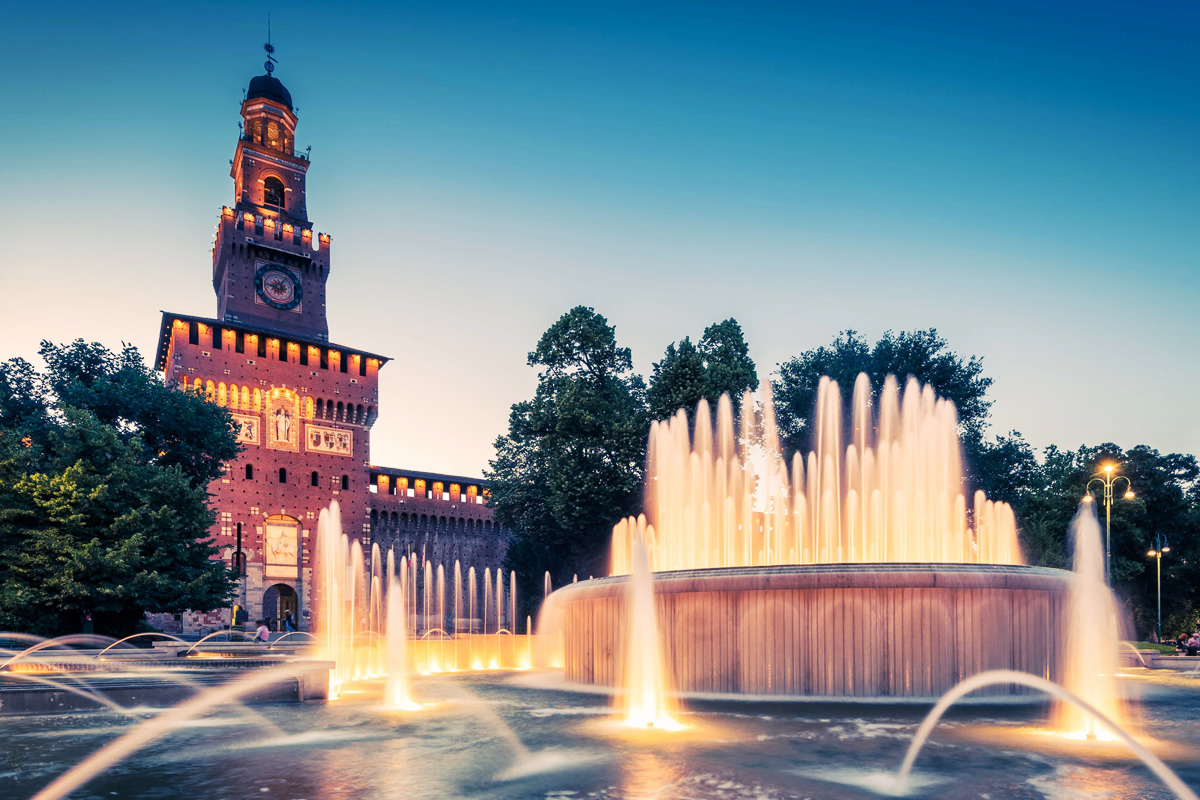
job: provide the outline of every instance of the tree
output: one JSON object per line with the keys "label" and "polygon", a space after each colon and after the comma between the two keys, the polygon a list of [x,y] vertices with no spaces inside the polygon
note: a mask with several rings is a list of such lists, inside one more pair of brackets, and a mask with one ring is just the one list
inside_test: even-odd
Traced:
{"label": "tree", "polygon": [[967,479],[972,489],[982,489],[990,499],[1005,502],[1018,507],[1038,484],[1041,477],[1042,470],[1033,449],[1019,431],[1011,431],[1008,435],[997,436],[994,441],[967,440]]}
{"label": "tree", "polygon": [[983,375],[982,359],[973,355],[965,359],[947,348],[949,344],[932,329],[895,333],[889,330],[872,346],[862,334],[852,330],[843,331],[828,345],[809,350],[780,365],[773,387],[778,422],[787,457],[808,445],[810,416],[815,410],[817,390],[821,377],[827,375],[838,383],[846,406],[843,417],[849,420],[849,404],[854,383],[860,373],[867,373],[873,396],[877,399],[887,375],[895,375],[902,385],[909,375],[932,387],[938,395],[953,400],[958,410],[960,429],[970,462],[973,449],[981,446],[991,404],[986,396],[993,380]]}
{"label": "tree", "polygon": [[734,409],[738,408],[737,401],[744,392],[757,390],[759,384],[755,363],[750,357],[741,326],[731,318],[706,328],[697,347],[687,337],[668,346],[662,360],[654,364],[647,397],[651,418],[659,420],[668,418],[681,408],[685,410],[690,420],[694,420],[695,409],[701,399],[707,399],[713,410],[721,394],[728,393],[734,401]]}
{"label": "tree", "polygon": [[513,531],[504,567],[517,571],[522,586],[541,586],[543,572],[550,571],[557,586],[576,572],[604,574],[612,526],[622,517],[639,512],[648,424],[643,380],[633,373],[630,349],[618,347],[614,328],[591,308],[581,306],[570,310],[548,329],[528,357],[528,364],[539,369],[539,382],[533,399],[512,405],[508,432],[496,439],[496,454],[485,477],[491,482],[491,504],[499,521]]}
{"label": "tree", "polygon": [[97,631],[118,635],[132,632],[147,611],[179,613],[187,609],[208,610],[224,605],[233,593],[234,577],[216,555],[208,533],[215,519],[208,503],[207,484],[238,451],[231,416],[199,394],[172,390],[145,366],[135,348],[127,346],[115,354],[98,345],[79,341],[60,347],[44,341],[40,350],[48,369],[42,374],[20,358],[0,364],[0,628],[50,635],[79,630],[82,616],[92,614]]}
{"label": "tree", "polygon": [[[1152,560],[1145,555],[1159,533],[1170,542],[1171,551],[1163,557],[1163,605],[1164,635],[1194,630],[1200,619],[1200,466],[1193,455],[1163,454],[1144,445],[1125,450],[1112,443],[1069,451],[1048,447],[1035,479],[1017,503],[1016,512],[1021,524],[1022,549],[1029,563],[1070,569],[1072,552],[1068,528],[1090,479],[1110,463],[1129,479],[1136,496],[1131,500],[1123,499],[1123,482],[1119,485],[1112,508],[1112,532],[1111,582],[1141,637],[1156,628],[1156,581]],[[1103,528],[1105,518],[1098,487],[1094,506]]]}

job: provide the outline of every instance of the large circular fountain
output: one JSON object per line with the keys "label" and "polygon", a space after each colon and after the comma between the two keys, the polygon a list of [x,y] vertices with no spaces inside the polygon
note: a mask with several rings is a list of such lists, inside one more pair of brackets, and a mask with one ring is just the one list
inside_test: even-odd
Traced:
{"label": "large circular fountain", "polygon": [[[964,678],[991,669],[1013,669],[1053,679],[1060,674],[1062,640],[1058,635],[1067,609],[1069,572],[1028,566],[960,564],[825,564],[675,571],[656,574],[653,587],[664,662],[679,692],[791,696],[930,698],[939,696]],[[571,681],[609,686],[623,686],[627,651],[623,622],[632,612],[626,605],[628,575],[581,582],[556,592],[562,612],[565,675]],[[1005,692],[1007,686],[984,691]]]}
{"label": "large circular fountain", "polygon": [[[842,426],[842,398],[836,383],[823,378],[818,395],[812,452],[782,461],[769,392],[759,405],[744,397],[739,418],[753,423],[755,435],[737,436],[732,402],[723,396],[714,414],[702,400],[692,428],[683,412],[651,429],[646,491],[647,517],[624,520],[613,529],[612,577],[575,584],[555,593],[550,605],[561,626],[563,664],[569,681],[625,687],[637,615],[653,615],[666,679],[680,692],[786,696],[935,698],[966,677],[993,669],[1013,669],[1056,680],[1061,676],[1071,573],[1022,565],[1012,510],[978,492],[966,501],[955,407],[912,379],[904,390],[890,377],[875,398],[864,374],[854,387],[848,426]],[[653,592],[642,611],[632,607],[639,549],[653,572]],[[998,686],[990,693],[1023,692],[1019,686]]]}

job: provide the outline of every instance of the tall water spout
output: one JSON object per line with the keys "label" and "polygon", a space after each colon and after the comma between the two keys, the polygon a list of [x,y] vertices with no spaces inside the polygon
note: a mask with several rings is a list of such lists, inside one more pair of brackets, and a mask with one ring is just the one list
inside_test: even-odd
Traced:
{"label": "tall water spout", "polygon": [[[682,409],[670,420],[652,423],[649,437],[645,497],[646,514],[657,535],[647,543],[653,571],[788,564],[910,562],[1021,564],[1014,514],[1008,504],[990,501],[977,491],[969,504],[965,491],[955,405],[911,377],[903,391],[890,375],[873,404],[869,379],[862,374],[854,385],[848,426],[844,426],[842,396],[837,382],[822,377],[812,420],[812,449],[806,458],[798,453],[789,467],[783,460],[770,390],[764,385],[758,406],[749,392],[741,400],[741,433],[735,429],[732,400],[722,396],[714,419],[705,401],[698,408],[693,432]],[[612,574],[631,572],[632,518],[613,529]]]}
{"label": "tall water spout", "polygon": [[669,696],[670,682],[660,648],[652,575],[644,536],[637,536],[633,546],[633,569],[627,596],[628,617],[626,651],[625,692],[623,696],[625,724],[632,727],[677,730],[683,727],[671,717],[673,701]]}
{"label": "tall water spout", "polygon": [[407,647],[408,643],[408,627],[405,610],[406,593],[401,590],[398,578],[391,576],[387,596],[386,635],[386,665],[387,675],[385,689],[385,707],[402,710],[415,710],[420,707],[412,699],[410,685]]}
{"label": "tall water spout", "polygon": [[[1063,679],[1065,688],[1102,712],[1111,719],[1127,727],[1116,676],[1119,664],[1120,620],[1115,599],[1104,579],[1104,552],[1099,523],[1091,504],[1081,504],[1070,526],[1074,545],[1074,576],[1069,599],[1065,669]],[[1098,725],[1093,718],[1074,705],[1060,704],[1057,711],[1058,728],[1068,734],[1084,735],[1088,738],[1112,738],[1112,732]]]}

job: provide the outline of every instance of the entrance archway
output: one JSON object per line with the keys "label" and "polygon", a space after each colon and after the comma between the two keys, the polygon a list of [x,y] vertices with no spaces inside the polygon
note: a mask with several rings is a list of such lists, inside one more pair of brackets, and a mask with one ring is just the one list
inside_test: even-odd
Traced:
{"label": "entrance archway", "polygon": [[284,619],[289,611],[294,624],[298,626],[298,597],[294,588],[289,585],[280,583],[272,585],[263,594],[263,616],[270,628],[282,632],[284,628]]}

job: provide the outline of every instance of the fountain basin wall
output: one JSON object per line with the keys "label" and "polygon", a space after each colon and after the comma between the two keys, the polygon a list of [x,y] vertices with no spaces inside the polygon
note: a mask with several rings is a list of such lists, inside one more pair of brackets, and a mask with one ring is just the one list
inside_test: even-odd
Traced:
{"label": "fountain basin wall", "polygon": [[[680,692],[779,696],[933,698],[968,676],[991,669],[1014,669],[1057,681],[1065,654],[1066,612],[1071,573],[1038,567],[960,564],[824,564],[820,565],[715,569],[655,573],[654,589],[662,646],[675,688]],[[564,669],[568,681],[618,687],[623,677],[627,576],[576,583],[555,593],[555,609],[562,614]],[[1028,690],[1002,685],[980,693],[1017,694]]]}

